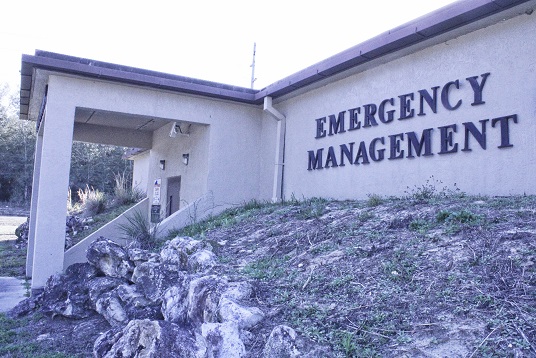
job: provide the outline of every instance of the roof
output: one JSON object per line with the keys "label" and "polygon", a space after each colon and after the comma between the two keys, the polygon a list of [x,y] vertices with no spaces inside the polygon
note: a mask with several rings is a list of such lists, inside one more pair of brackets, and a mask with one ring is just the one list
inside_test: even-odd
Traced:
{"label": "roof", "polygon": [[304,87],[321,82],[345,71],[358,68],[372,61],[435,38],[441,35],[500,13],[513,7],[534,0],[461,0],[386,32],[293,74],[260,90],[246,88],[142,69],[37,50],[34,55],[22,55],[21,71],[20,117],[27,119],[32,88],[34,69],[41,69],[150,87],[178,92],[198,95],[250,104],[261,104],[266,96],[277,98],[291,93]]}

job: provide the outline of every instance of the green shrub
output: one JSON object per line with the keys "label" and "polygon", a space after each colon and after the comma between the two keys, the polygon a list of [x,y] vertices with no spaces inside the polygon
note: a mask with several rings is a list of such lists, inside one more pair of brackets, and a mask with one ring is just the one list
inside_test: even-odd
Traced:
{"label": "green shrub", "polygon": [[322,216],[325,212],[325,208],[329,200],[323,198],[313,197],[297,203],[296,205],[299,205],[298,213],[297,217],[303,220],[306,220],[314,218],[318,218]]}
{"label": "green shrub", "polygon": [[409,229],[416,232],[423,233],[427,231],[430,227],[430,223],[427,220],[423,219],[416,219],[412,221],[411,221],[409,225]]}
{"label": "green shrub", "polygon": [[476,224],[481,221],[482,217],[469,211],[465,210],[458,211],[440,210],[436,215],[436,219],[438,222],[468,224]]}
{"label": "green shrub", "polygon": [[158,224],[153,226],[149,221],[148,216],[137,209],[132,215],[126,217],[127,223],[122,224],[118,224],[118,228],[123,234],[123,239],[131,240],[139,244],[142,249],[150,250],[157,247],[157,238],[156,240]]}
{"label": "green shrub", "polygon": [[375,207],[382,204],[384,201],[384,200],[380,195],[376,194],[368,194],[367,197],[368,195],[367,205],[370,207]]}

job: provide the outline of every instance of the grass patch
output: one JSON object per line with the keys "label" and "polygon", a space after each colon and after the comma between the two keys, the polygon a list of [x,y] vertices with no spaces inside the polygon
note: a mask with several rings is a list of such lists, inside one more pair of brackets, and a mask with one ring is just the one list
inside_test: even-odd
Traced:
{"label": "grass patch", "polygon": [[118,217],[131,207],[134,205],[132,204],[123,205],[114,207],[92,217],[93,222],[87,230],[81,230],[76,232],[76,234],[70,235],[73,241],[73,245],[79,242],[86,237],[93,233],[113,220]]}
{"label": "grass patch", "polygon": [[264,280],[269,280],[282,277],[286,271],[284,265],[284,260],[280,259],[274,259],[264,258],[257,261],[252,262],[246,265],[242,270],[245,275],[255,279]]}
{"label": "grass patch", "polygon": [[[24,358],[28,357],[37,358],[67,358],[82,357],[82,355],[59,352],[58,349],[51,350],[51,347],[44,343],[33,341],[31,335],[26,329],[35,322],[30,318],[13,319],[8,317],[3,313],[0,313],[0,357],[18,358],[16,357]],[[39,319],[38,317],[33,319]]]}
{"label": "grass patch", "polygon": [[0,276],[15,277],[25,277],[26,248],[21,248],[16,246],[14,240],[10,240],[8,241],[0,241]]}

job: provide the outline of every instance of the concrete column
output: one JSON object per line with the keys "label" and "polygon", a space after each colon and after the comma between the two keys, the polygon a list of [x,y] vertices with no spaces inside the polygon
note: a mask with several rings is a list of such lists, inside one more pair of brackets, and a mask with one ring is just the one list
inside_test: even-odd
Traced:
{"label": "concrete column", "polygon": [[38,197],[37,201],[32,276],[32,289],[39,289],[44,287],[48,277],[63,270],[65,234],[66,204],[68,189],[74,118],[75,110],[74,106],[68,104],[69,93],[62,93],[59,86],[55,87],[49,83],[46,116],[43,123],[44,127],[42,143],[42,147],[38,185]]}
{"label": "concrete column", "polygon": [[40,132],[37,135],[35,150],[34,166],[32,188],[31,203],[30,212],[29,231],[27,248],[26,269],[26,277],[32,277],[32,270],[34,251],[35,233],[37,213],[37,205],[39,193],[39,183],[43,138]]}

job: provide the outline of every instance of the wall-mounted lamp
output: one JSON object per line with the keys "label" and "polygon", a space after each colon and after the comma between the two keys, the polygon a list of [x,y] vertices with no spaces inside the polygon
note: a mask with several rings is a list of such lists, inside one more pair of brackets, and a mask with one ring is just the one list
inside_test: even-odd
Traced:
{"label": "wall-mounted lamp", "polygon": [[171,131],[170,129],[169,137],[174,138],[178,136],[178,135],[185,136],[189,137],[191,124],[186,125],[185,123],[177,123],[173,122],[171,126]]}
{"label": "wall-mounted lamp", "polygon": [[189,161],[189,154],[183,154],[182,157],[183,159],[182,160],[185,165],[188,165]]}
{"label": "wall-mounted lamp", "polygon": [[160,160],[159,162],[159,166],[161,170],[165,170],[165,160]]}

